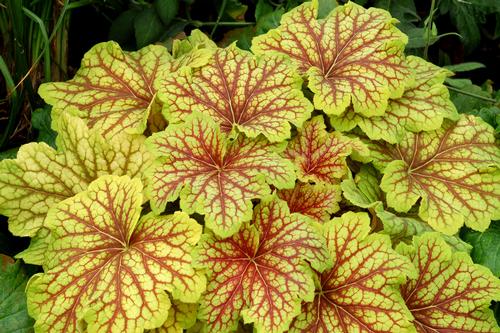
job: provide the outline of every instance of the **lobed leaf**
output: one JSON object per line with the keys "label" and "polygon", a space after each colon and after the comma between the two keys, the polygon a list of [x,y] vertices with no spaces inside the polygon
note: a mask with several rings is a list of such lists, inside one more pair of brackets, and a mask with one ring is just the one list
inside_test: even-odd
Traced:
{"label": "lobed leaf", "polygon": [[325,128],[322,116],[316,116],[304,124],[298,135],[290,141],[284,153],[286,157],[294,163],[297,171],[297,176],[300,181],[307,182],[311,181],[316,183],[327,184],[336,184],[347,172],[346,157],[355,151],[363,154],[367,154],[365,146],[358,140],[345,137],[338,133],[328,133]]}
{"label": "lobed leaf", "polygon": [[325,222],[329,220],[331,215],[339,210],[339,203],[341,199],[341,193],[338,185],[322,184],[314,184],[302,183],[298,182],[293,189],[286,189],[277,191],[277,194],[280,199],[286,201],[291,213],[298,213],[311,218],[319,222]]}
{"label": "lobed leaf", "polygon": [[46,258],[45,273],[38,274],[30,281],[27,292],[29,313],[36,319],[35,329],[39,332],[77,332],[86,327],[88,332],[139,332],[160,326],[165,322],[170,302],[165,290],[181,301],[196,302],[204,288],[204,277],[195,272],[191,265],[191,251],[201,236],[202,228],[186,214],[179,212],[166,216],[155,216],[151,214],[140,217],[143,199],[141,182],[136,179],[107,175],[91,183],[87,190],[61,202],[49,211],[46,224],[51,231],[52,239]]}
{"label": "lobed leaf", "polygon": [[314,104],[317,109],[323,110],[328,114],[341,115],[352,102],[354,112],[369,116],[382,115],[385,111],[389,97],[395,98],[402,95],[408,71],[403,64],[403,50],[408,38],[393,25],[397,22],[387,11],[375,8],[365,9],[352,2],[337,7],[324,19],[318,19],[318,1],[304,3],[283,15],[279,27],[253,39],[252,49],[256,54],[271,53],[283,54],[291,58],[299,67],[301,72],[305,74],[309,81],[308,86],[314,94]]}
{"label": "lobed leaf", "polygon": [[165,323],[161,327],[151,330],[145,331],[148,333],[183,333],[184,329],[188,329],[194,326],[196,322],[197,315],[198,305],[197,303],[184,303],[177,300],[171,300],[171,306],[168,313],[168,317]]}
{"label": "lobed leaf", "polygon": [[382,143],[373,143],[371,151],[376,166],[385,174],[380,185],[386,195],[388,205],[399,212],[406,212],[421,198],[419,216],[436,230],[449,235],[455,234],[464,223],[473,229],[483,231],[487,228],[491,220],[500,217],[500,188],[498,184],[500,180],[500,148],[496,145],[493,129],[478,118],[471,116],[462,115],[458,122],[445,121],[442,128],[432,132],[408,133],[398,145],[390,145]]}
{"label": "lobed leaf", "polygon": [[297,214],[290,215],[286,203],[275,197],[262,200],[255,210],[252,224],[244,223],[237,234],[225,239],[209,234],[200,242],[196,261],[210,272],[209,283],[205,294],[202,299],[201,316],[207,320],[207,332],[228,332],[236,330],[240,316],[244,317],[245,323],[254,323],[255,332],[284,332],[292,320],[298,313],[301,301],[311,299],[314,288],[310,271],[304,260],[309,261],[315,269],[322,270],[328,267],[329,259],[323,239],[309,222],[303,219]]}
{"label": "lobed leaf", "polygon": [[302,313],[294,320],[290,332],[318,333],[339,332],[404,332],[411,327],[411,316],[406,308],[397,288],[403,282],[407,274],[412,274],[413,268],[408,260],[391,249],[390,238],[375,234],[369,235],[370,229],[370,221],[367,213],[359,213],[349,212],[324,224],[324,232],[327,242],[327,246],[334,261],[333,268],[317,274],[315,296],[312,303],[302,303]]}
{"label": "lobed leaf", "polygon": [[249,139],[241,135],[234,140],[229,140],[225,134],[220,132],[218,125],[208,117],[196,113],[183,124],[171,125],[163,132],[155,134],[147,140],[152,151],[160,157],[152,171],[149,191],[153,210],[157,212],[163,211],[167,202],[173,201],[180,196],[180,204],[183,211],[190,213],[196,212],[205,215],[205,224],[218,235],[226,237],[237,232],[241,223],[251,219],[252,209],[251,200],[263,197],[271,191],[266,183],[274,185],[278,188],[289,188],[294,186],[295,177],[291,163],[282,158],[274,151],[276,147],[263,138]]}
{"label": "lobed leaf", "polygon": [[410,56],[406,58],[406,66],[415,72],[415,80],[407,86],[402,97],[389,100],[385,114],[381,116],[368,117],[350,110],[339,116],[332,116],[331,121],[336,130],[343,131],[348,131],[357,126],[372,140],[384,140],[391,143],[397,143],[402,139],[407,131],[415,132],[436,130],[441,127],[444,118],[457,120],[458,116],[456,109],[450,99],[448,90],[444,84],[444,80],[453,73],[432,64],[418,57]]}
{"label": "lobed leaf", "polygon": [[43,143],[31,143],[21,146],[16,159],[4,160],[0,162],[0,214],[9,217],[9,228],[12,233],[19,236],[35,236],[44,225],[44,221],[47,211],[57,203],[86,189],[88,184],[102,175],[111,174],[142,178],[144,170],[150,166],[152,158],[143,145],[145,139],[142,135],[118,134],[111,138],[105,139],[98,133],[97,129],[88,129],[82,120],[75,117],[64,114],[53,120],[53,127],[59,133],[56,140],[57,150]]}
{"label": "lobed leaf", "polygon": [[282,141],[290,137],[290,123],[299,126],[308,118],[312,109],[312,105],[303,95],[301,89],[302,80],[288,63],[283,58],[267,56],[257,58],[247,52],[238,49],[233,45],[225,49],[217,49],[210,63],[199,69],[181,71],[178,75],[167,78],[162,84],[160,98],[168,107],[165,115],[168,120],[174,123],[185,120],[186,116],[194,112],[199,112],[209,115],[220,124],[223,131],[228,132],[236,128],[240,130],[250,137],[255,137],[262,133],[271,141],[275,142]]}
{"label": "lobed leaf", "polygon": [[489,307],[491,300],[500,300],[500,281],[485,267],[474,264],[468,255],[462,252],[451,252],[450,248],[440,237],[437,233],[429,233],[413,238],[413,245],[400,244],[397,250],[411,259],[413,263],[418,269],[418,276],[410,279],[406,284],[401,287],[401,292],[406,303],[414,318],[413,322],[418,332],[499,332],[499,328]]}

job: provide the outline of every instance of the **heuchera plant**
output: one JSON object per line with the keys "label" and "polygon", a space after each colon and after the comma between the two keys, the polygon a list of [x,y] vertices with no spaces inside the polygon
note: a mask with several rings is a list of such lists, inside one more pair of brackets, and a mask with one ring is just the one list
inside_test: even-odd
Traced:
{"label": "heuchera plant", "polygon": [[173,44],[172,53],[162,46],[149,46],[136,52],[124,52],[115,42],[99,43],[86,54],[75,77],[71,81],[42,84],[38,93],[52,106],[53,128],[57,133],[57,150],[41,142],[24,145],[15,159],[0,161],[0,213],[9,217],[9,228],[15,235],[33,237],[29,248],[17,256],[28,263],[43,265],[43,272],[32,276],[26,289],[29,314],[36,319],[35,332],[244,332],[250,324],[257,333],[302,332],[500,332],[489,305],[500,298],[500,281],[485,267],[473,263],[467,252],[471,248],[456,235],[462,225],[483,232],[493,219],[500,219],[500,150],[491,127],[475,116],[458,115],[442,82],[452,73],[417,57],[403,55],[407,37],[398,30],[388,12],[378,9],[365,9],[353,3],[337,7],[324,18],[318,18],[318,1],[306,2],[283,16],[279,27],[253,39],[252,52],[240,50],[234,44],[222,50],[198,30]]}

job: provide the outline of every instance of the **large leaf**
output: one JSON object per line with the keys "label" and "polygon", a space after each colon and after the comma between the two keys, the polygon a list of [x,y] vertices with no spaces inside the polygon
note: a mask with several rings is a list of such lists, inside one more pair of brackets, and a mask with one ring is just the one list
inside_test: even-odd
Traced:
{"label": "large leaf", "polygon": [[407,37],[394,27],[396,20],[391,18],[389,13],[381,9],[371,8],[366,10],[352,2],[335,8],[325,19],[317,19],[318,1],[305,3],[282,16],[281,26],[253,39],[252,50],[256,53],[277,53],[287,55],[296,63],[309,80],[308,87],[315,93],[314,100],[315,107],[333,115],[340,115],[352,103],[354,111],[369,116],[382,115],[387,107],[388,97],[401,97],[408,72],[403,65],[403,51]]}
{"label": "large leaf", "polygon": [[347,112],[340,116],[331,116],[332,125],[338,130],[345,131],[350,130],[358,125],[370,139],[377,140],[382,139],[391,143],[397,143],[402,139],[406,131],[418,132],[435,130],[440,127],[444,118],[450,118],[456,120],[458,116],[456,109],[450,100],[448,90],[443,83],[447,76],[453,74],[418,57],[409,56],[406,60],[406,65],[415,72],[415,81],[408,85],[402,97],[390,100],[386,112],[383,116],[367,117],[355,112]]}
{"label": "large leaf", "polygon": [[172,293],[173,297],[183,301],[196,302],[204,288],[204,277],[195,272],[191,264],[191,253],[201,234],[202,228],[185,213],[177,212],[173,215],[161,216],[147,215],[140,217],[143,199],[141,182],[136,179],[107,175],[91,183],[87,190],[60,203],[49,211],[45,225],[51,230],[52,240],[46,256],[45,273],[35,275],[28,285],[28,310],[35,319],[37,332],[76,332],[87,326],[87,332],[141,332],[145,329],[158,327],[166,321],[170,304],[169,297],[165,291]]}
{"label": "large leaf", "polygon": [[302,313],[295,319],[290,332],[316,333],[341,332],[405,332],[410,326],[411,316],[406,308],[397,288],[405,279],[405,275],[413,273],[413,267],[406,258],[398,254],[392,249],[389,238],[377,234],[370,235],[370,219],[366,213],[357,213],[349,212],[324,225],[324,231],[330,253],[334,259],[334,265],[332,269],[317,275],[315,297],[313,302],[302,304]]}
{"label": "large leaf", "polygon": [[271,198],[262,201],[254,212],[253,224],[244,223],[239,233],[229,238],[223,239],[209,234],[200,242],[198,255],[196,261],[210,271],[209,283],[202,301],[201,314],[208,322],[208,332],[229,332],[236,329],[238,320],[242,315],[246,323],[253,322],[257,333],[271,333],[284,332],[293,318],[298,312],[301,300],[311,300],[314,287],[310,272],[304,260],[308,260],[317,270],[327,269],[329,259],[323,239],[311,224],[296,214],[290,215],[286,203],[276,198]]}
{"label": "large leaf", "polygon": [[329,220],[332,213],[334,213],[339,210],[339,203],[341,199],[341,193],[339,185],[321,184],[316,184],[300,183],[299,181],[293,189],[285,189],[277,192],[278,197],[287,202],[289,208],[292,213],[298,213],[309,217],[319,222],[325,222]]}
{"label": "large leaf", "polygon": [[455,234],[464,223],[473,229],[483,231],[488,227],[491,219],[500,218],[500,188],[498,184],[500,180],[500,149],[496,143],[492,128],[477,117],[462,115],[458,122],[445,121],[442,128],[432,132],[408,133],[400,144],[393,146],[381,143],[373,145],[371,152],[375,162],[384,174],[380,187],[385,191],[388,205],[400,212],[406,212],[421,198],[419,216],[436,230],[450,235]]}
{"label": "large leaf", "polygon": [[30,270],[19,261],[15,263],[10,263],[4,264],[0,254],[0,332],[17,333],[29,333],[33,332],[33,319],[29,317],[26,305],[26,296],[24,292],[30,275]]}
{"label": "large leaf", "polygon": [[167,202],[174,201],[180,196],[180,204],[183,211],[205,214],[206,225],[220,236],[228,236],[235,233],[243,221],[251,219],[252,209],[252,200],[270,193],[270,189],[266,182],[280,188],[290,188],[294,186],[295,177],[291,163],[282,158],[274,151],[276,147],[268,143],[264,138],[250,139],[240,135],[234,140],[230,140],[209,117],[194,113],[184,124],[171,125],[165,131],[154,135],[148,139],[149,146],[160,158],[152,171],[150,194],[153,211],[162,212]]}
{"label": "large leaf", "polygon": [[[204,65],[212,54],[207,47],[203,53],[198,52],[187,55],[183,58],[174,59],[163,46],[151,45],[134,52],[122,51],[117,43],[111,41],[96,45],[85,54],[80,68],[73,79],[66,82],[45,83],[40,86],[39,93],[47,103],[53,106],[53,110],[57,112],[69,112],[86,120],[91,128],[96,127],[100,129],[104,135],[112,135],[124,131],[136,134],[140,134],[145,130],[150,111],[158,108],[155,95],[161,82],[170,74],[189,62],[189,66]],[[193,56],[200,61],[192,61]]]}
{"label": "large leaf", "polygon": [[105,140],[96,129],[89,130],[81,119],[67,115],[62,115],[53,120],[53,127],[58,133],[56,142],[58,151],[43,143],[31,143],[21,146],[16,159],[0,161],[0,213],[9,217],[9,229],[13,234],[21,236],[34,236],[43,225],[43,221],[49,208],[58,202],[74,195],[85,189],[90,182],[105,174],[126,175],[133,177],[143,177],[144,170],[150,166],[151,158],[144,146],[144,139],[143,135],[118,134],[111,138]]}
{"label": "large leaf", "polygon": [[500,300],[500,280],[492,275],[488,269],[482,266],[473,264],[471,259],[465,252],[452,252],[448,245],[443,241],[437,233],[428,233],[421,236],[414,237],[413,245],[402,244],[398,246],[397,250],[410,258],[418,270],[418,276],[410,279],[406,284],[401,287],[401,293],[414,318],[413,322],[418,332],[424,333],[433,332],[498,332],[499,328],[489,307],[491,300]]}
{"label": "large leaf", "polygon": [[218,49],[210,63],[200,69],[182,71],[177,75],[169,77],[162,84],[160,97],[167,106],[166,118],[173,122],[179,122],[194,111],[208,114],[218,122],[225,133],[237,128],[249,136],[255,137],[262,132],[270,141],[282,141],[290,136],[290,122],[299,127],[309,116],[312,106],[301,92],[301,78],[283,58],[265,56],[257,58],[246,52],[238,49],[233,45],[225,49]]}
{"label": "large leaf", "polygon": [[338,133],[328,133],[325,128],[322,116],[318,116],[304,124],[303,128],[299,131],[299,135],[290,141],[285,151],[285,156],[289,159],[294,162],[299,180],[306,182],[310,181],[318,183],[330,184],[334,184],[347,173],[346,156],[350,155],[354,150],[361,153],[366,153],[366,149],[360,141],[348,138]]}

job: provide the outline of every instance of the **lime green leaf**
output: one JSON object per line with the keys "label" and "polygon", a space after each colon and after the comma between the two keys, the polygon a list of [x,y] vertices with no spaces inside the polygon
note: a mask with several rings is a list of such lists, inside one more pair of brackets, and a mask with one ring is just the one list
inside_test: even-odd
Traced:
{"label": "lime green leaf", "polygon": [[283,58],[266,56],[257,58],[247,52],[237,49],[234,45],[224,49],[217,50],[211,62],[200,69],[182,71],[177,75],[167,78],[162,85],[160,99],[168,106],[165,116],[173,123],[184,120],[186,116],[195,111],[210,115],[220,124],[223,131],[228,132],[236,128],[244,132],[247,136],[254,137],[262,133],[271,141],[278,142],[290,137],[290,122],[299,127],[308,118],[312,109],[312,105],[303,95],[301,89],[301,79]]}
{"label": "lime green leaf", "polygon": [[415,72],[415,80],[407,86],[403,96],[389,101],[386,113],[382,116],[366,117],[351,110],[340,116],[331,116],[332,125],[338,130],[345,131],[352,130],[357,124],[372,141],[382,139],[391,143],[399,142],[408,130],[414,132],[437,130],[441,125],[444,118],[457,119],[458,115],[456,110],[449,98],[449,92],[442,82],[452,73],[417,57],[410,56],[406,60],[406,66]]}
{"label": "lime green leaf", "polygon": [[437,233],[428,233],[421,236],[416,236],[413,240],[413,246],[401,243],[397,248],[398,252],[409,257],[418,270],[418,276],[410,279],[406,284],[401,287],[401,292],[406,304],[413,316],[417,332],[498,332],[499,328],[489,307],[491,300],[500,300],[500,280],[492,275],[486,267],[474,264],[469,256],[462,252],[452,252],[450,248],[440,237]]}
{"label": "lime green leaf", "polygon": [[305,74],[309,82],[308,86],[314,93],[314,104],[317,109],[324,110],[327,114],[340,115],[352,103],[354,111],[369,116],[382,115],[386,108],[389,97],[400,97],[404,89],[404,85],[408,72],[403,63],[403,51],[407,37],[394,27],[395,21],[388,12],[376,8],[364,9],[352,2],[335,8],[325,19],[318,19],[318,1],[304,3],[282,16],[281,26],[253,39],[252,49],[256,54],[269,53],[287,54],[299,67],[301,72]]}
{"label": "lime green leaf", "polygon": [[[383,224],[383,229],[380,233],[389,235],[395,245],[400,242],[411,243],[413,236],[420,235],[434,230],[429,225],[417,217],[409,216],[399,216],[393,213],[384,210],[382,206],[377,206],[375,210],[377,216]],[[455,251],[470,252],[472,248],[472,246],[465,242],[455,235],[442,235],[443,240]]]}
{"label": "lime green leaf", "polygon": [[375,234],[369,235],[370,229],[370,219],[366,213],[357,213],[349,212],[324,225],[324,231],[329,251],[334,260],[333,268],[317,275],[314,301],[310,303],[302,303],[302,313],[295,319],[290,332],[316,333],[339,332],[406,332],[410,325],[411,316],[406,308],[397,288],[405,280],[405,276],[412,273],[414,269],[408,259],[398,254],[391,248],[390,238]]}
{"label": "lime green leaf", "polygon": [[490,220],[500,217],[500,188],[498,184],[500,180],[500,149],[496,143],[492,128],[477,117],[462,115],[458,122],[445,121],[442,128],[433,132],[408,133],[400,144],[393,146],[382,143],[374,144],[370,152],[376,164],[384,174],[380,187],[386,194],[388,205],[399,212],[406,212],[421,198],[419,216],[436,230],[449,235],[455,234],[464,223],[475,230],[483,231],[488,227]]}
{"label": "lime green leaf", "polygon": [[196,303],[184,303],[177,300],[171,300],[172,303],[169,311],[167,320],[161,327],[151,330],[145,332],[149,333],[183,333],[185,329],[191,328],[195,325],[197,316],[198,304]]}
{"label": "lime green leaf", "polygon": [[108,42],[98,44],[85,54],[80,68],[73,79],[66,82],[55,82],[42,84],[39,89],[39,93],[48,104],[52,105],[54,111],[63,112],[70,112],[86,120],[91,128],[95,126],[101,129],[104,134],[115,134],[124,130],[133,133],[142,133],[146,127],[146,122],[155,97],[156,90],[160,80],[171,71],[171,57],[164,46],[152,45],[135,52],[124,52],[116,42]]}
{"label": "lime green leaf", "polygon": [[296,214],[290,214],[285,202],[273,197],[264,200],[256,207],[252,224],[244,223],[237,235],[224,239],[209,234],[200,242],[196,261],[203,267],[210,271],[209,283],[201,304],[201,316],[208,320],[208,332],[229,332],[236,329],[240,315],[248,323],[253,322],[257,333],[273,333],[284,332],[293,318],[299,312],[301,300],[312,300],[314,287],[309,268],[304,260],[309,261],[315,269],[322,270],[328,267],[329,259],[323,239],[311,224]]}
{"label": "lime green leaf", "polygon": [[292,213],[298,213],[311,218],[319,222],[325,222],[330,220],[331,215],[339,210],[339,203],[341,199],[341,193],[339,185],[321,184],[316,184],[316,185],[298,182],[293,189],[278,190],[277,194],[279,198],[287,202],[289,208]]}
{"label": "lime green leaf", "polygon": [[464,240],[473,246],[471,256],[475,263],[477,263],[487,267],[492,271],[495,276],[500,277],[500,221],[494,221],[487,230],[481,233],[473,230],[467,230],[461,233]]}
{"label": "lime green leaf", "polygon": [[49,208],[58,202],[72,196],[86,188],[90,182],[105,174],[126,175],[133,177],[144,177],[143,172],[151,165],[151,157],[144,146],[145,138],[141,135],[134,135],[122,133],[106,139],[100,135],[96,129],[89,130],[81,119],[64,114],[53,120],[53,127],[58,133],[56,144],[59,150],[55,150],[44,143],[31,143],[21,146],[16,159],[4,160],[0,162],[0,213],[9,217],[9,229],[13,234],[21,236],[34,236],[43,225],[43,221]]}
{"label": "lime green leaf", "polygon": [[325,128],[322,116],[317,116],[304,124],[303,128],[299,131],[299,135],[290,141],[285,151],[285,156],[292,161],[293,161],[297,170],[298,179],[304,182],[312,181],[317,183],[334,184],[347,173],[346,157],[354,151],[366,153],[366,147],[358,140],[345,137],[338,133],[328,133]]}
{"label": "lime green leaf", "polygon": [[18,261],[15,263],[8,263],[5,265],[0,261],[0,332],[11,333],[28,333],[33,332],[33,319],[28,316],[26,304],[26,296],[24,292],[30,274],[29,270]]}
{"label": "lime green leaf", "polygon": [[52,241],[46,256],[45,273],[35,275],[28,285],[28,310],[36,320],[36,332],[77,332],[87,325],[87,332],[141,332],[145,329],[159,327],[165,322],[170,304],[169,298],[165,290],[181,301],[196,302],[204,288],[204,277],[195,272],[191,264],[191,253],[201,234],[202,228],[185,213],[177,212],[173,215],[161,216],[148,215],[140,217],[143,199],[141,182],[136,179],[107,175],[91,183],[86,190],[58,204],[48,212],[46,224],[51,231]]}
{"label": "lime green leaf", "polygon": [[194,114],[183,124],[171,125],[163,132],[155,134],[147,140],[152,151],[160,157],[152,172],[150,184],[150,197],[153,210],[157,212],[163,211],[167,202],[175,201],[180,194],[180,204],[183,211],[190,213],[196,212],[205,215],[206,225],[218,235],[227,237],[238,231],[241,222],[251,219],[252,209],[251,201],[270,193],[270,188],[266,183],[272,184],[279,188],[290,188],[294,186],[295,177],[291,163],[272,150],[277,149],[263,138],[249,139],[240,134],[236,140],[230,140],[225,134],[220,132],[218,125],[208,117],[200,114]]}
{"label": "lime green leaf", "polygon": [[192,67],[194,68],[203,66],[208,63],[218,46],[207,36],[199,30],[196,29],[191,32],[190,36],[183,39],[175,39],[172,46],[172,55],[176,61],[173,68],[177,69],[186,66]]}
{"label": "lime green leaf", "polygon": [[383,197],[382,191],[380,189],[377,171],[372,167],[368,165],[363,165],[360,170],[355,176],[354,178],[351,177],[342,181],[341,186],[344,197],[351,203],[356,206],[363,208],[370,208],[379,204]]}

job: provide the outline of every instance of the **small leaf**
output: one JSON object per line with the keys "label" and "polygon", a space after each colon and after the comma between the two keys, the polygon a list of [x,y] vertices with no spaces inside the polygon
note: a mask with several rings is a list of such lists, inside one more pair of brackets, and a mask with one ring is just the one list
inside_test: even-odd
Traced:
{"label": "small leaf", "polygon": [[8,159],[0,162],[0,213],[9,217],[9,229],[15,235],[32,237],[41,229],[48,210],[57,203],[76,194],[85,189],[92,181],[105,174],[128,175],[132,177],[142,177],[145,170],[150,166],[152,158],[145,148],[143,136],[120,133],[109,139],[105,139],[95,129],[89,130],[81,119],[64,114],[53,120],[53,127],[58,133],[56,143],[58,151],[43,143],[30,143],[22,146],[16,159]]}
{"label": "small leaf", "polygon": [[139,332],[162,325],[166,321],[170,302],[165,290],[181,301],[196,302],[204,288],[204,277],[195,272],[191,265],[191,253],[201,234],[202,228],[185,213],[177,212],[173,215],[157,216],[150,214],[140,217],[143,199],[141,181],[131,178],[106,175],[90,184],[87,190],[56,205],[48,214],[46,224],[52,234],[52,241],[46,256],[45,273],[35,275],[29,284],[27,292],[29,313],[35,318],[37,332],[75,332],[82,329],[84,320],[89,332]]}
{"label": "small leaf", "polygon": [[484,231],[490,223],[491,219],[500,218],[500,187],[496,185],[500,180],[500,149],[496,143],[492,128],[477,117],[462,115],[458,122],[445,121],[442,128],[432,132],[408,133],[400,143],[393,146],[381,143],[372,143],[371,155],[376,165],[384,175],[380,186],[386,195],[388,205],[399,212],[406,212],[421,198],[419,213],[420,218],[425,221],[434,229],[449,235],[455,234],[464,223],[474,230]]}
{"label": "small leaf", "polygon": [[435,332],[498,332],[498,326],[492,312],[489,308],[491,300],[500,300],[500,280],[492,275],[486,267],[475,265],[467,254],[462,252],[452,252],[450,248],[440,237],[436,232],[413,237],[413,245],[399,244],[397,251],[409,257],[418,271],[418,275],[410,278],[408,282],[401,287],[401,293],[414,318],[413,322],[418,333]]}
{"label": "small leaf", "polygon": [[331,215],[339,210],[339,203],[341,199],[341,193],[338,185],[320,184],[315,185],[306,183],[299,183],[292,189],[279,190],[277,194],[279,198],[287,202],[289,208],[292,213],[298,213],[311,218],[319,222],[325,222],[330,220]]}
{"label": "small leaf", "polygon": [[173,19],[177,14],[179,9],[179,0],[155,0],[154,4],[156,11],[157,14],[160,18],[162,22],[165,26],[168,26]]}
{"label": "small leaf", "polygon": [[312,181],[316,183],[335,184],[347,173],[346,157],[354,151],[357,151],[366,154],[366,147],[359,141],[350,139],[338,133],[328,133],[325,128],[324,122],[322,116],[317,116],[304,124],[298,135],[289,142],[284,154],[289,159],[294,162],[297,171],[298,179],[304,182]]}
{"label": "small leaf", "polygon": [[270,144],[263,138],[250,139],[240,135],[236,140],[230,140],[209,117],[194,113],[184,124],[171,125],[163,132],[155,134],[147,140],[151,150],[160,157],[152,171],[149,191],[153,210],[162,213],[167,202],[175,201],[180,195],[180,204],[183,211],[190,213],[196,212],[205,215],[206,225],[218,235],[226,237],[237,232],[241,223],[251,219],[251,200],[263,197],[270,192],[268,184],[272,184],[279,188],[290,188],[294,186],[295,177],[291,163],[280,157],[275,151],[277,147]]}
{"label": "small leaf", "polygon": [[363,332],[406,332],[410,326],[411,316],[405,306],[403,300],[397,290],[398,286],[405,281],[405,275],[412,274],[414,269],[408,259],[396,253],[391,247],[389,239],[383,236],[374,234],[370,235],[370,221],[367,213],[358,213],[348,212],[324,225],[324,232],[327,242],[327,247],[334,260],[333,268],[317,275],[315,297],[312,303],[303,302],[301,314],[294,320],[290,333]]}
{"label": "small leaf", "polygon": [[109,39],[118,42],[121,46],[127,45],[132,42],[135,47],[134,23],[133,23],[140,10],[136,9],[130,9],[121,13],[117,18],[113,20],[109,32]]}
{"label": "small leaf", "polygon": [[197,303],[184,303],[177,300],[171,300],[172,304],[168,312],[168,317],[165,323],[161,327],[151,330],[146,331],[146,333],[183,333],[184,329],[188,329],[194,326],[196,322],[197,315],[198,305]]}
{"label": "small leaf", "polygon": [[244,318],[245,323],[254,323],[254,328],[257,333],[273,333],[284,332],[293,318],[298,312],[300,301],[312,299],[314,287],[309,268],[304,261],[308,260],[318,271],[328,267],[329,261],[323,238],[318,234],[312,224],[295,214],[290,215],[286,203],[276,198],[266,198],[255,209],[252,224],[245,223],[237,234],[225,239],[209,234],[200,242],[196,259],[200,266],[210,270],[209,283],[201,305],[201,317],[207,320],[209,332],[230,332],[236,329],[240,315]]}
{"label": "small leaf", "polygon": [[161,35],[163,28],[163,24],[159,16],[156,11],[154,7],[149,7],[144,9],[139,13],[135,17],[134,21],[135,39],[136,37],[137,48],[142,48],[157,41]]}
{"label": "small leaf", "polygon": [[461,233],[463,239],[473,247],[471,254],[471,256],[474,262],[487,267],[492,271],[495,276],[500,277],[500,221],[494,221],[487,230],[481,233],[473,230],[465,230]]}
{"label": "small leaf", "polygon": [[444,118],[456,120],[458,116],[456,109],[450,100],[448,91],[442,82],[452,73],[417,57],[409,56],[406,60],[407,67],[415,72],[415,81],[408,85],[402,97],[390,100],[386,113],[382,116],[366,117],[349,109],[342,116],[332,116],[331,121],[336,130],[348,131],[357,126],[372,140],[382,139],[391,143],[396,143],[400,141],[407,131],[415,132],[436,130],[440,127]]}
{"label": "small leaf", "polygon": [[30,270],[19,261],[12,263],[3,264],[0,259],[0,332],[30,333],[33,332],[33,319],[29,317],[26,305],[26,298],[25,291],[26,285],[30,276]]}
{"label": "small leaf", "polygon": [[446,69],[453,72],[463,72],[472,71],[478,69],[487,67],[484,64],[476,62],[466,62],[464,63],[444,66],[442,67]]}
{"label": "small leaf", "polygon": [[51,146],[51,147],[56,148],[55,143],[56,138],[57,134],[51,127],[51,110],[50,106],[45,106],[47,107],[37,109],[32,113],[31,120],[32,127],[38,130],[37,142],[44,142]]}
{"label": "small leaf", "polygon": [[341,186],[344,197],[351,203],[356,206],[363,208],[370,208],[379,204],[383,198],[383,194],[379,186],[379,181],[377,171],[372,167],[368,165],[363,165],[360,170],[355,176],[354,178],[351,177],[342,181]]}
{"label": "small leaf", "polygon": [[299,66],[300,70],[308,79],[308,86],[314,94],[314,106],[330,115],[341,115],[352,102],[354,111],[369,116],[382,115],[386,109],[388,97],[396,98],[402,95],[406,78],[408,73],[403,64],[403,50],[407,37],[394,27],[395,20],[391,18],[388,12],[375,8],[366,10],[352,2],[335,8],[325,19],[318,19],[318,1],[304,3],[282,16],[281,25],[276,29],[254,39],[252,49],[257,54],[275,53],[287,55]]}
{"label": "small leaf", "polygon": [[209,115],[220,124],[223,131],[228,132],[236,128],[252,138],[263,133],[270,141],[277,142],[290,137],[290,122],[298,127],[306,120],[312,110],[312,106],[302,93],[301,88],[302,81],[284,59],[276,57],[266,57],[256,58],[249,53],[239,50],[231,45],[228,49],[218,49],[210,63],[198,70],[190,71],[184,71],[167,79],[162,85],[160,98],[168,107],[165,116],[174,123],[184,120],[186,116],[196,111]]}

